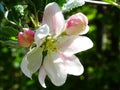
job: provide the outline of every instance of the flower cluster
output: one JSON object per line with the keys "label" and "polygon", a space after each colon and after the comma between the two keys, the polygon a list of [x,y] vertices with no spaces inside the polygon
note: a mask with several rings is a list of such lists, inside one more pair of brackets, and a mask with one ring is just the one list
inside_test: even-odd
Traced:
{"label": "flower cluster", "polygon": [[[73,15],[65,22],[62,12],[58,6],[55,2],[52,3],[48,4],[45,8],[45,10],[43,16],[42,25],[35,31],[34,36],[34,44],[36,44],[36,46],[32,47],[27,53],[24,57],[22,61],[21,66],[22,71],[27,77],[32,78],[32,74],[39,70],[38,78],[40,83],[43,87],[46,87],[45,80],[46,76],[48,76],[53,84],[57,86],[63,85],[65,82],[68,74],[77,76],[82,74],[84,70],[84,69],[80,61],[74,54],[88,49],[92,47],[93,45],[92,41],[87,37],[83,36],[80,36],[88,32],[89,27],[88,24],[88,20],[86,16],[84,14],[80,13]],[[31,42],[31,38],[30,41],[27,37],[27,41],[23,36],[25,35],[24,34],[21,35],[22,34],[18,35],[18,42],[23,46],[25,45],[25,47],[27,42],[28,44],[27,46],[32,45]],[[27,36],[31,35],[32,39],[33,37],[33,33],[30,31],[29,30],[30,34],[25,34]],[[21,39],[22,37],[23,39],[23,41],[21,41]],[[21,44],[21,43],[25,43],[25,44]]]}

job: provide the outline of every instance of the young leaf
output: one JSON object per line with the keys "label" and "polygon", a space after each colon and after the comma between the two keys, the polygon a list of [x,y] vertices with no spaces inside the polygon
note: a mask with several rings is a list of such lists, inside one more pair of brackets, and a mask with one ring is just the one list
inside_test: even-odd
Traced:
{"label": "young leaf", "polygon": [[67,3],[64,4],[62,8],[63,12],[69,11],[80,6],[84,5],[85,4],[85,0],[67,0]]}

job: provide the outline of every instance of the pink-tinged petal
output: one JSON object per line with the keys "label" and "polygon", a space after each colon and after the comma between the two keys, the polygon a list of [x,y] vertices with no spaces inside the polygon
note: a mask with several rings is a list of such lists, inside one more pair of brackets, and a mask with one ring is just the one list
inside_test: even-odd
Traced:
{"label": "pink-tinged petal", "polygon": [[31,44],[32,46],[32,44],[34,40],[34,31],[30,30],[27,28],[23,28],[24,32],[19,32],[18,35],[18,42],[20,46],[25,47],[29,47]]}
{"label": "pink-tinged petal", "polygon": [[65,23],[64,18],[62,12],[57,4],[58,3],[53,2],[53,3],[48,4],[45,9],[43,17],[42,24],[47,24],[48,25],[50,29],[50,33],[53,35],[58,36],[63,30],[64,25]]}
{"label": "pink-tinged petal", "polygon": [[35,43],[37,44],[37,48],[38,47],[43,43],[45,38],[49,33],[49,28],[47,24],[44,25],[40,27],[36,30],[34,40],[35,38]]}
{"label": "pink-tinged petal", "polygon": [[61,54],[61,58],[64,60],[64,64],[66,68],[67,73],[72,75],[76,75],[77,76],[82,74],[84,70],[83,66],[80,62],[78,58],[74,55],[70,56],[68,56]]}
{"label": "pink-tinged petal", "polygon": [[46,76],[46,73],[43,67],[44,66],[41,66],[38,77],[39,81],[42,86],[42,87],[46,88],[45,80]]}
{"label": "pink-tinged petal", "polygon": [[24,74],[28,77],[31,78],[32,77],[32,73],[30,71],[27,67],[28,63],[27,59],[27,55],[26,54],[21,63],[21,69]]}
{"label": "pink-tinged petal", "polygon": [[66,33],[69,35],[79,35],[83,33],[83,34],[88,33],[86,31],[86,27],[88,27],[88,21],[87,17],[83,14],[82,13],[79,13],[75,14],[69,17],[69,18],[66,23]]}
{"label": "pink-tinged petal", "polygon": [[59,38],[56,44],[56,45],[60,51],[67,55],[72,55],[82,51],[84,51],[91,48],[92,46],[93,48],[93,43],[92,42],[88,37],[82,36],[64,36],[60,38]]}
{"label": "pink-tinged petal", "polygon": [[28,37],[33,40],[34,35],[34,31],[29,29],[30,28],[23,28],[24,33],[26,36],[27,37]]}
{"label": "pink-tinged petal", "polygon": [[59,59],[61,59],[58,54],[57,54],[53,52],[52,52],[45,57],[43,65],[48,76],[54,85],[59,86],[64,84],[66,80],[67,76],[66,70],[63,64],[62,60]]}
{"label": "pink-tinged petal", "polygon": [[35,48],[37,47],[34,48],[27,53],[27,59],[28,63],[27,68],[31,71],[29,72],[34,73],[40,68],[42,61],[42,53],[43,49],[41,48]]}

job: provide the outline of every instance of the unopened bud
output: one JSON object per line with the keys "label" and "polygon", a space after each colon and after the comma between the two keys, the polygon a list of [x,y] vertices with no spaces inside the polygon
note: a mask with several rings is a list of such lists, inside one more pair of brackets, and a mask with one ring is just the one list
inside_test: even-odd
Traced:
{"label": "unopened bud", "polygon": [[23,28],[23,31],[25,32],[19,32],[18,35],[18,42],[20,46],[25,47],[30,47],[28,46],[32,45],[34,38],[34,31],[32,30],[27,29],[29,28]]}
{"label": "unopened bud", "polygon": [[66,33],[69,35],[78,35],[82,33],[86,30],[86,27],[88,27],[88,20],[86,16],[85,15],[81,13],[76,13],[78,14],[75,14],[70,17],[69,18],[66,23]]}

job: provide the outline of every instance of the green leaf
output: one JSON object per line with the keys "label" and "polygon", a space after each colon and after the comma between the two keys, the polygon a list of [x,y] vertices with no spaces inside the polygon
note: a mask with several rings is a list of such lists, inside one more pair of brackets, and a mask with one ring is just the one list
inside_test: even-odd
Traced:
{"label": "green leaf", "polygon": [[18,31],[11,27],[6,26],[4,27],[0,27],[0,41],[13,40],[17,40],[17,37]]}
{"label": "green leaf", "polygon": [[21,16],[23,16],[25,12],[25,10],[27,7],[27,5],[21,5],[19,4],[14,6],[16,12]]}
{"label": "green leaf", "polygon": [[118,7],[120,10],[120,1],[118,0],[101,0],[111,4],[112,5]]}
{"label": "green leaf", "polygon": [[66,12],[71,10],[80,6],[82,6],[86,3],[85,2],[84,0],[68,0],[70,1],[66,1],[68,2],[64,4],[62,8],[63,12]]}
{"label": "green leaf", "polygon": [[111,3],[117,1],[115,0],[103,0],[101,1],[110,2],[108,3],[112,2]]}

